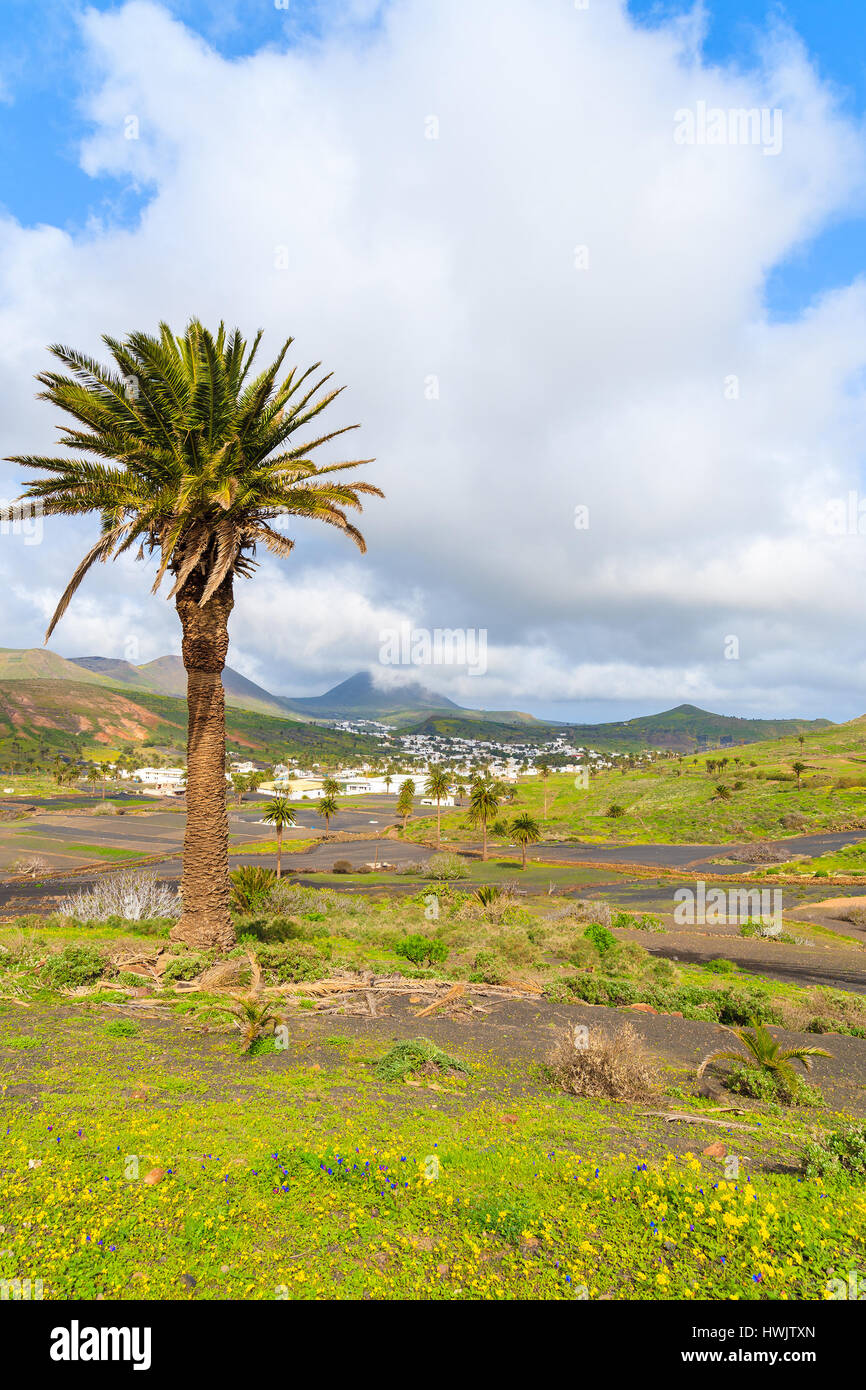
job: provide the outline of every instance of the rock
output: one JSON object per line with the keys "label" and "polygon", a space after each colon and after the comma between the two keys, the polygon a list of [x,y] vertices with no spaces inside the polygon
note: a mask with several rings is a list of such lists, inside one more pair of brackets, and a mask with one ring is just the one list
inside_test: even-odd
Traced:
{"label": "rock", "polygon": [[428,1252],[432,1252],[433,1248],[433,1242],[431,1238],[427,1236],[416,1238],[412,1238],[413,1247],[417,1250]]}
{"label": "rock", "polygon": [[447,1275],[449,1271],[449,1264],[438,1264],[437,1267],[437,1273],[441,1275]]}
{"label": "rock", "polygon": [[148,1098],[148,1093],[144,1090],[139,1090],[132,1093],[130,1098],[133,1100],[142,1101],[146,1101]]}
{"label": "rock", "polygon": [[713,1158],[722,1159],[727,1155],[727,1149],[724,1143],[720,1141],[716,1141],[702,1150],[702,1155]]}
{"label": "rock", "polygon": [[638,1011],[650,1014],[657,1014],[658,1012],[653,1006],[647,1003],[637,1002],[639,1003],[633,1003],[627,1006],[631,1011]]}
{"label": "rock", "polygon": [[142,1182],[146,1185],[155,1185],[162,1181],[165,1176],[165,1169],[161,1168],[152,1168],[144,1177]]}
{"label": "rock", "polygon": [[181,1281],[187,1288],[194,1289],[197,1285],[197,1281],[195,1277],[185,1272],[181,1277]]}

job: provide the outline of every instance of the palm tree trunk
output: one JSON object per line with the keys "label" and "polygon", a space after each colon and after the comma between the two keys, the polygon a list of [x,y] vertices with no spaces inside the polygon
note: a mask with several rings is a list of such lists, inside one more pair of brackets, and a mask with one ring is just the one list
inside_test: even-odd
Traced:
{"label": "palm tree trunk", "polygon": [[175,604],[183,627],[182,653],[188,681],[187,810],[181,888],[182,914],[170,937],[196,947],[230,948],[236,941],[231,915],[228,846],[228,822],[225,776],[225,700],[221,676],[228,649],[227,623],[233,604],[231,580],[226,581],[202,608],[198,604],[204,580],[197,571],[186,583]]}
{"label": "palm tree trunk", "polygon": [[525,841],[522,846],[522,869],[525,870],[526,866],[526,859],[527,845]]}
{"label": "palm tree trunk", "polygon": [[437,848],[441,849],[441,815],[440,800],[437,796]]}
{"label": "palm tree trunk", "polygon": [[486,819],[482,821],[483,846],[482,851],[482,861],[486,861],[487,857],[487,824]]}
{"label": "palm tree trunk", "polygon": [[283,831],[281,825],[277,829],[277,878],[281,878],[281,864],[282,842]]}

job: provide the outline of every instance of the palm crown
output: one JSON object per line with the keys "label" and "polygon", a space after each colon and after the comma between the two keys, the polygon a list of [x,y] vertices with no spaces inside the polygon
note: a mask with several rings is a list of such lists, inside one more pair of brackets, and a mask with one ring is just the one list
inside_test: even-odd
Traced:
{"label": "palm crown", "polygon": [[360,494],[383,495],[377,487],[363,483],[345,484],[323,477],[371,461],[359,460],[317,466],[308,455],[356,425],[335,429],[301,445],[294,437],[339,395],[339,389],[323,390],[331,374],[314,379],[320,363],[300,373],[295,368],[278,384],[281,366],[293,339],[289,338],[272,364],[251,380],[250,371],[262,335],[260,331],[249,349],[237,329],[228,335],[222,323],[214,336],[196,319],[178,337],[163,323],[158,337],[133,332],[124,341],[103,337],[116,366],[110,370],[79,352],[56,344],[50,349],[72,375],[48,371],[37,378],[46,389],[40,395],[70,414],[77,426],[64,426],[61,441],[72,453],[67,458],[16,456],[10,460],[44,475],[29,485],[23,497],[38,500],[47,514],[101,513],[102,535],[74,572],[48,628],[47,640],[91,566],[139,545],[138,558],[158,550],[160,557],[154,592],[169,570],[175,580],[169,597],[178,597],[188,582],[202,608],[228,578],[251,573],[258,544],[283,557],[294,545],[271,524],[284,514],[312,517],[339,527],[364,551],[364,539],[347,518],[345,508],[361,509]]}

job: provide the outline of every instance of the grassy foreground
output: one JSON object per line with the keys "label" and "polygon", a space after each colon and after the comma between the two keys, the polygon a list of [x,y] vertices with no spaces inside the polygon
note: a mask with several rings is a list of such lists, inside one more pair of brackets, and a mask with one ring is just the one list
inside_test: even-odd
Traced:
{"label": "grassy foreground", "polygon": [[[637,1107],[581,1101],[531,1088],[522,1095],[483,1058],[470,1057],[468,1079],[446,1078],[432,1091],[381,1081],[371,1063],[376,1047],[333,1035],[315,1053],[302,1043],[268,1066],[261,1055],[239,1059],[221,1039],[218,1059],[196,1039],[187,1050],[183,1034],[111,1038],[95,1014],[65,1018],[46,1012],[37,1035],[49,1088],[37,1110],[7,1098],[1,1111],[5,1136],[0,1180],[0,1278],[42,1279],[47,1298],[414,1298],[821,1299],[835,1267],[854,1268],[866,1258],[866,1194],[849,1184],[755,1171],[745,1163],[739,1181],[725,1181],[717,1161],[670,1149],[670,1129],[649,1130]],[[765,1156],[789,1147],[773,1121],[757,1143]],[[701,1146],[726,1132],[706,1127]]]}

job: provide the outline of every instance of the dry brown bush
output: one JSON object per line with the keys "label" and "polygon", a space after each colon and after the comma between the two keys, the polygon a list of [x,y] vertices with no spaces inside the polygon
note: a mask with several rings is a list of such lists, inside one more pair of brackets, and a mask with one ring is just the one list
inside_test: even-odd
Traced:
{"label": "dry brown bush", "polygon": [[570,1028],[566,1030],[547,1058],[548,1065],[558,1085],[567,1093],[586,1098],[607,1098],[619,1100],[648,1100],[659,1090],[660,1079],[656,1063],[645,1051],[641,1040],[632,1025],[627,1023],[613,1036],[590,1025],[585,1042]]}

